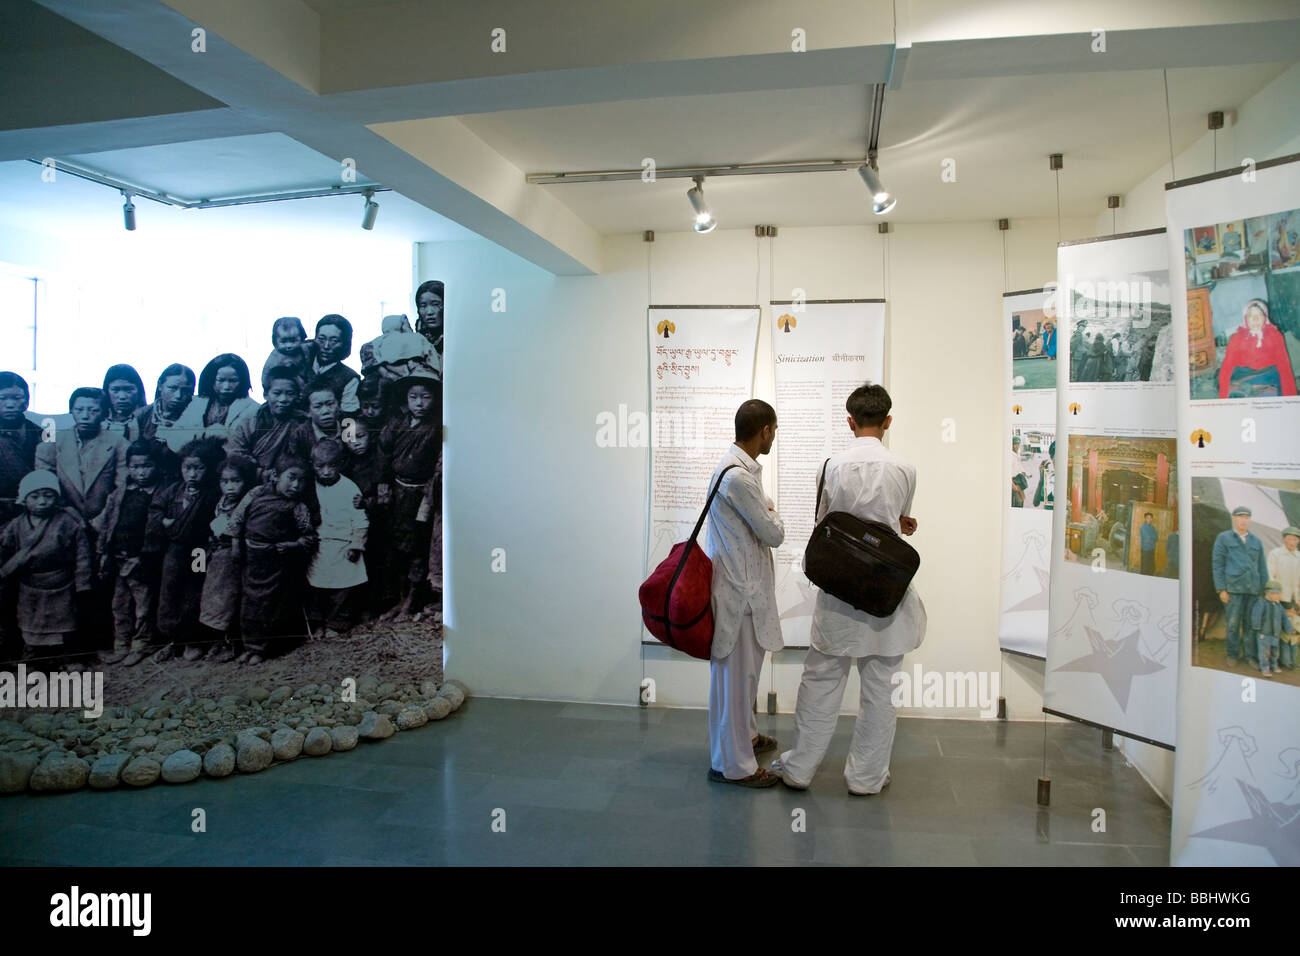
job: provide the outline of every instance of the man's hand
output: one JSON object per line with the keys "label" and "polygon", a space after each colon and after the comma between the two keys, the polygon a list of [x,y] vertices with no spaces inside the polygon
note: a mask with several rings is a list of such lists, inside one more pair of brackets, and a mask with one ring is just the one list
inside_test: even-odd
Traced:
{"label": "man's hand", "polygon": [[1225,604],[1229,602],[1229,594],[1225,591],[1219,591],[1219,597],[1221,602]]}
{"label": "man's hand", "polygon": [[391,502],[391,494],[389,485],[386,483],[380,483],[377,487],[377,493],[378,503],[385,506]]}
{"label": "man's hand", "polygon": [[347,560],[352,563],[356,563],[361,559],[363,552],[359,549],[347,549]]}
{"label": "man's hand", "polygon": [[899,520],[901,530],[904,535],[911,535],[917,530],[917,522],[915,518],[908,516],[900,516]]}

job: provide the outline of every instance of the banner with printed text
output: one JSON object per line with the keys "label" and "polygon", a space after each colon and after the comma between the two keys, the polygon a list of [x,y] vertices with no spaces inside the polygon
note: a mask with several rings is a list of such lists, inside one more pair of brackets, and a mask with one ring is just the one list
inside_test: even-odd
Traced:
{"label": "banner with printed text", "polygon": [[1005,517],[1001,571],[999,641],[1001,649],[1040,659],[1046,656],[1050,567],[1049,549],[1054,502],[1055,474],[1051,451],[1055,438],[1056,417],[1055,396],[1057,357],[1056,317],[1051,311],[1047,290],[1037,289],[1005,294],[1003,299],[1008,391],[1003,439],[1004,480],[1002,498]]}
{"label": "banner with printed text", "polygon": [[1179,620],[1179,470],[1168,259],[1164,229],[1065,243],[1058,248],[1058,279],[1054,301],[1060,324],[1055,445],[1050,452],[1065,471],[1053,517],[1050,617],[1044,683],[1044,710],[1112,729],[1125,735],[1172,748],[1174,742]]}
{"label": "banner with printed text", "polygon": [[1297,865],[1300,859],[1300,672],[1296,668],[1296,630],[1300,628],[1300,401],[1300,159],[1298,155],[1166,186],[1167,244],[1175,276],[1172,285],[1179,451],[1179,521],[1189,531],[1182,536],[1181,638],[1171,862],[1178,865]]}
{"label": "banner with printed text", "polygon": [[[626,427],[646,429],[651,452],[650,509],[647,572],[666,558],[674,545],[688,538],[705,503],[711,474],[733,440],[736,409],[752,396],[759,317],[759,307],[653,307],[648,309],[650,413],[648,422],[632,422]],[[644,628],[643,641],[658,643]]]}
{"label": "banner with printed text", "polygon": [[774,554],[777,600],[786,647],[808,647],[816,589],[803,573],[803,555],[815,524],[815,498],[821,467],[828,457],[844,449],[853,438],[847,424],[846,400],[851,392],[865,383],[880,383],[883,373],[885,306],[884,300],[806,302],[796,309],[793,303],[772,302],[772,340],[775,371],[775,402],[780,435],[776,444],[777,510],[784,522],[785,540]]}

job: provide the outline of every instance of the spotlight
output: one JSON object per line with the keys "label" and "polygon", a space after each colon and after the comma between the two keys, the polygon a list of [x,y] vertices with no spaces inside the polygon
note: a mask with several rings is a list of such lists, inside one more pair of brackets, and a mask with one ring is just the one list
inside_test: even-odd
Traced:
{"label": "spotlight", "polygon": [[131,200],[131,195],[123,190],[122,194],[124,198],[123,212],[124,218],[124,226],[127,231],[134,231],[136,227],[135,207]]}
{"label": "spotlight", "polygon": [[889,193],[882,184],[877,170],[868,163],[859,168],[859,173],[864,182],[871,193],[873,202],[872,207],[874,213],[878,215],[884,215],[894,208],[897,199]]}
{"label": "spotlight", "polygon": [[373,199],[373,190],[366,190],[364,194],[366,198],[363,215],[362,224],[362,228],[366,230],[372,230],[376,220],[379,209],[378,205]]}
{"label": "spotlight", "polygon": [[704,234],[711,232],[716,227],[717,223],[706,203],[702,192],[703,176],[693,176],[695,186],[688,190],[687,196],[695,212],[695,221],[693,227],[697,233]]}

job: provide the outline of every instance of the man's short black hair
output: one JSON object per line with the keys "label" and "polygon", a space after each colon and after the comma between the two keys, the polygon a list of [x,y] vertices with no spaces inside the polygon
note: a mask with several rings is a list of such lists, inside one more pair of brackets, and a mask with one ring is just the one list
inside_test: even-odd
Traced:
{"label": "man's short black hair", "polygon": [[771,405],[761,399],[752,399],[743,403],[737,410],[735,418],[735,442],[747,441],[759,434],[766,426],[775,424],[777,420],[776,412]]}
{"label": "man's short black hair", "polygon": [[846,402],[846,410],[858,427],[875,427],[881,425],[889,414],[892,407],[892,402],[888,393],[883,386],[876,384],[864,384],[852,392]]}
{"label": "man's short black hair", "polygon": [[1152,513],[1148,512],[1146,512],[1144,516],[1144,517],[1148,518],[1152,518],[1153,517]]}

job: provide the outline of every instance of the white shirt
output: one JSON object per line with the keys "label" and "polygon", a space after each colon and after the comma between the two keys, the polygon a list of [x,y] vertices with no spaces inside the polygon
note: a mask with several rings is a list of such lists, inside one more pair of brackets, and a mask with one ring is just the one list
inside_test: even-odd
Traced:
{"label": "white shirt", "polygon": [[[915,467],[884,447],[879,439],[872,437],[855,438],[843,452],[831,457],[826,469],[825,486],[816,517],[818,521],[831,511],[844,511],[866,520],[882,522],[900,534],[899,516],[910,514],[915,488]],[[819,590],[814,607],[810,641],[813,648],[824,654],[839,657],[889,656],[905,654],[921,645],[926,627],[926,611],[914,586],[910,586],[894,614],[885,618],[875,617]]]}
{"label": "white shirt", "polygon": [[1282,587],[1280,600],[1290,602],[1300,599],[1300,550],[1288,551],[1284,544],[1271,550],[1265,558],[1270,578],[1278,580]]}
{"label": "white shirt", "polygon": [[353,562],[347,561],[347,551],[352,549],[364,551],[368,532],[368,517],[365,511],[354,506],[353,499],[360,494],[359,488],[347,477],[340,475],[333,485],[326,486],[317,481],[315,486],[320,508],[319,545],[309,567],[307,581],[313,587],[331,589],[347,588],[366,583],[368,577],[363,559]]}
{"label": "white shirt", "polygon": [[713,562],[712,593],[714,632],[711,656],[716,660],[727,657],[736,646],[745,611],[752,612],[757,641],[765,650],[776,651],[784,647],[776,601],[772,548],[780,546],[784,539],[784,524],[761,488],[762,466],[733,443],[714,472],[707,490],[712,491],[722,470],[732,464],[740,466],[727,472],[706,517],[703,549]]}

